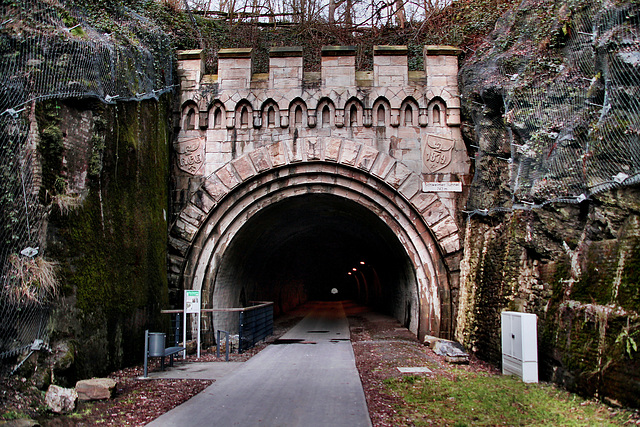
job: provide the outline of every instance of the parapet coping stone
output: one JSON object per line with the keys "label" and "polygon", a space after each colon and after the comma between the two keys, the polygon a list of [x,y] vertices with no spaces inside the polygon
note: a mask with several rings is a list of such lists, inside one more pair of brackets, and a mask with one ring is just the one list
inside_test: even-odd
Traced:
{"label": "parapet coping stone", "polygon": [[323,46],[321,52],[321,56],[325,57],[346,56],[356,56],[356,50],[357,50],[356,46]]}
{"label": "parapet coping stone", "polygon": [[453,46],[441,45],[425,45],[423,50],[424,54],[431,56],[443,55],[452,56],[457,56],[462,53],[462,49]]}
{"label": "parapet coping stone", "polygon": [[294,46],[290,47],[271,47],[269,51],[269,57],[273,58],[284,57],[299,57],[303,56],[303,48],[300,46]]}
{"label": "parapet coping stone", "polygon": [[251,58],[253,52],[253,48],[225,48],[218,51],[218,58]]}
{"label": "parapet coping stone", "polygon": [[373,56],[406,56],[408,53],[408,47],[405,45],[377,45],[373,47]]}
{"label": "parapet coping stone", "polygon": [[204,60],[204,50],[202,49],[194,49],[192,50],[184,50],[178,51],[178,55],[177,56],[178,60]]}

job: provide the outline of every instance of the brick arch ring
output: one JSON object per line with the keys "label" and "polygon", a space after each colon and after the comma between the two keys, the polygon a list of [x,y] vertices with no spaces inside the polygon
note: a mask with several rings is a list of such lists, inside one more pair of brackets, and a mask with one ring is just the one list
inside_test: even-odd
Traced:
{"label": "brick arch ring", "polygon": [[169,282],[175,289],[202,289],[203,304],[211,306],[215,303],[212,299],[214,282],[222,255],[244,223],[264,208],[286,198],[307,194],[330,194],[350,200],[374,212],[396,234],[414,269],[420,306],[418,321],[408,327],[421,339],[426,334],[450,338],[452,329],[450,287],[451,273],[458,270],[460,245],[459,231],[454,219],[435,193],[420,192],[421,178],[395,159],[366,145],[339,138],[308,138],[274,143],[243,155],[221,167],[205,179],[179,214],[170,229]]}

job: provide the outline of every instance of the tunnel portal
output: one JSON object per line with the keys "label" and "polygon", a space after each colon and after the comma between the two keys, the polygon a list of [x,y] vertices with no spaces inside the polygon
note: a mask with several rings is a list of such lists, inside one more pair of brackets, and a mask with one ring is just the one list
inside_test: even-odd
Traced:
{"label": "tunnel portal", "polygon": [[[463,184],[470,182],[470,163],[460,129],[460,102],[457,85],[458,49],[446,46],[424,46],[424,71],[409,71],[407,46],[374,46],[373,71],[366,72],[355,70],[356,48],[347,46],[326,46],[321,50],[321,72],[306,72],[303,67],[303,53],[300,47],[271,47],[268,73],[253,73],[252,48],[222,49],[217,53],[218,74],[207,76],[203,50],[183,51],[178,54],[180,93],[174,116],[173,216],[169,236],[169,287],[175,306],[180,306],[182,290],[200,289],[207,309],[238,307],[252,300],[273,300],[278,314],[308,300],[351,299],[394,316],[420,338],[428,333],[450,339],[453,328],[453,295],[458,287],[461,246],[456,210],[462,199]],[[214,327],[220,327],[221,320],[214,319]]]}

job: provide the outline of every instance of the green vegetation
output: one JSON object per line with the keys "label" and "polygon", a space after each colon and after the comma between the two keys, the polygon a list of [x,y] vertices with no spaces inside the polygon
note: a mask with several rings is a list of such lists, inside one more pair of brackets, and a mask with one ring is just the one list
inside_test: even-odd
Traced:
{"label": "green vegetation", "polygon": [[473,426],[483,425],[538,426],[561,426],[621,425],[628,421],[632,414],[624,411],[614,411],[604,405],[583,399],[575,395],[558,389],[548,384],[527,384],[512,376],[501,376],[479,373],[471,373],[461,370],[455,371],[452,378],[440,377],[406,376],[402,378],[390,379],[385,382],[390,392],[401,397],[406,403],[395,408],[403,425],[438,425]]}
{"label": "green vegetation", "polygon": [[24,418],[28,418],[28,415],[18,412],[14,410],[10,410],[0,415],[0,419],[8,421],[9,420],[14,420]]}

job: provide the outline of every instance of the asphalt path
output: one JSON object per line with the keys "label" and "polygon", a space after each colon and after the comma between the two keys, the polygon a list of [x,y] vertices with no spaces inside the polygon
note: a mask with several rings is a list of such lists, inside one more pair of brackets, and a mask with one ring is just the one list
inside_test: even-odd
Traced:
{"label": "asphalt path", "polygon": [[348,427],[371,426],[365,398],[357,369],[351,344],[348,323],[341,302],[319,302],[313,304],[308,315],[278,340],[264,349],[237,369],[186,402],[148,424],[153,427],[166,426],[225,426]]}

